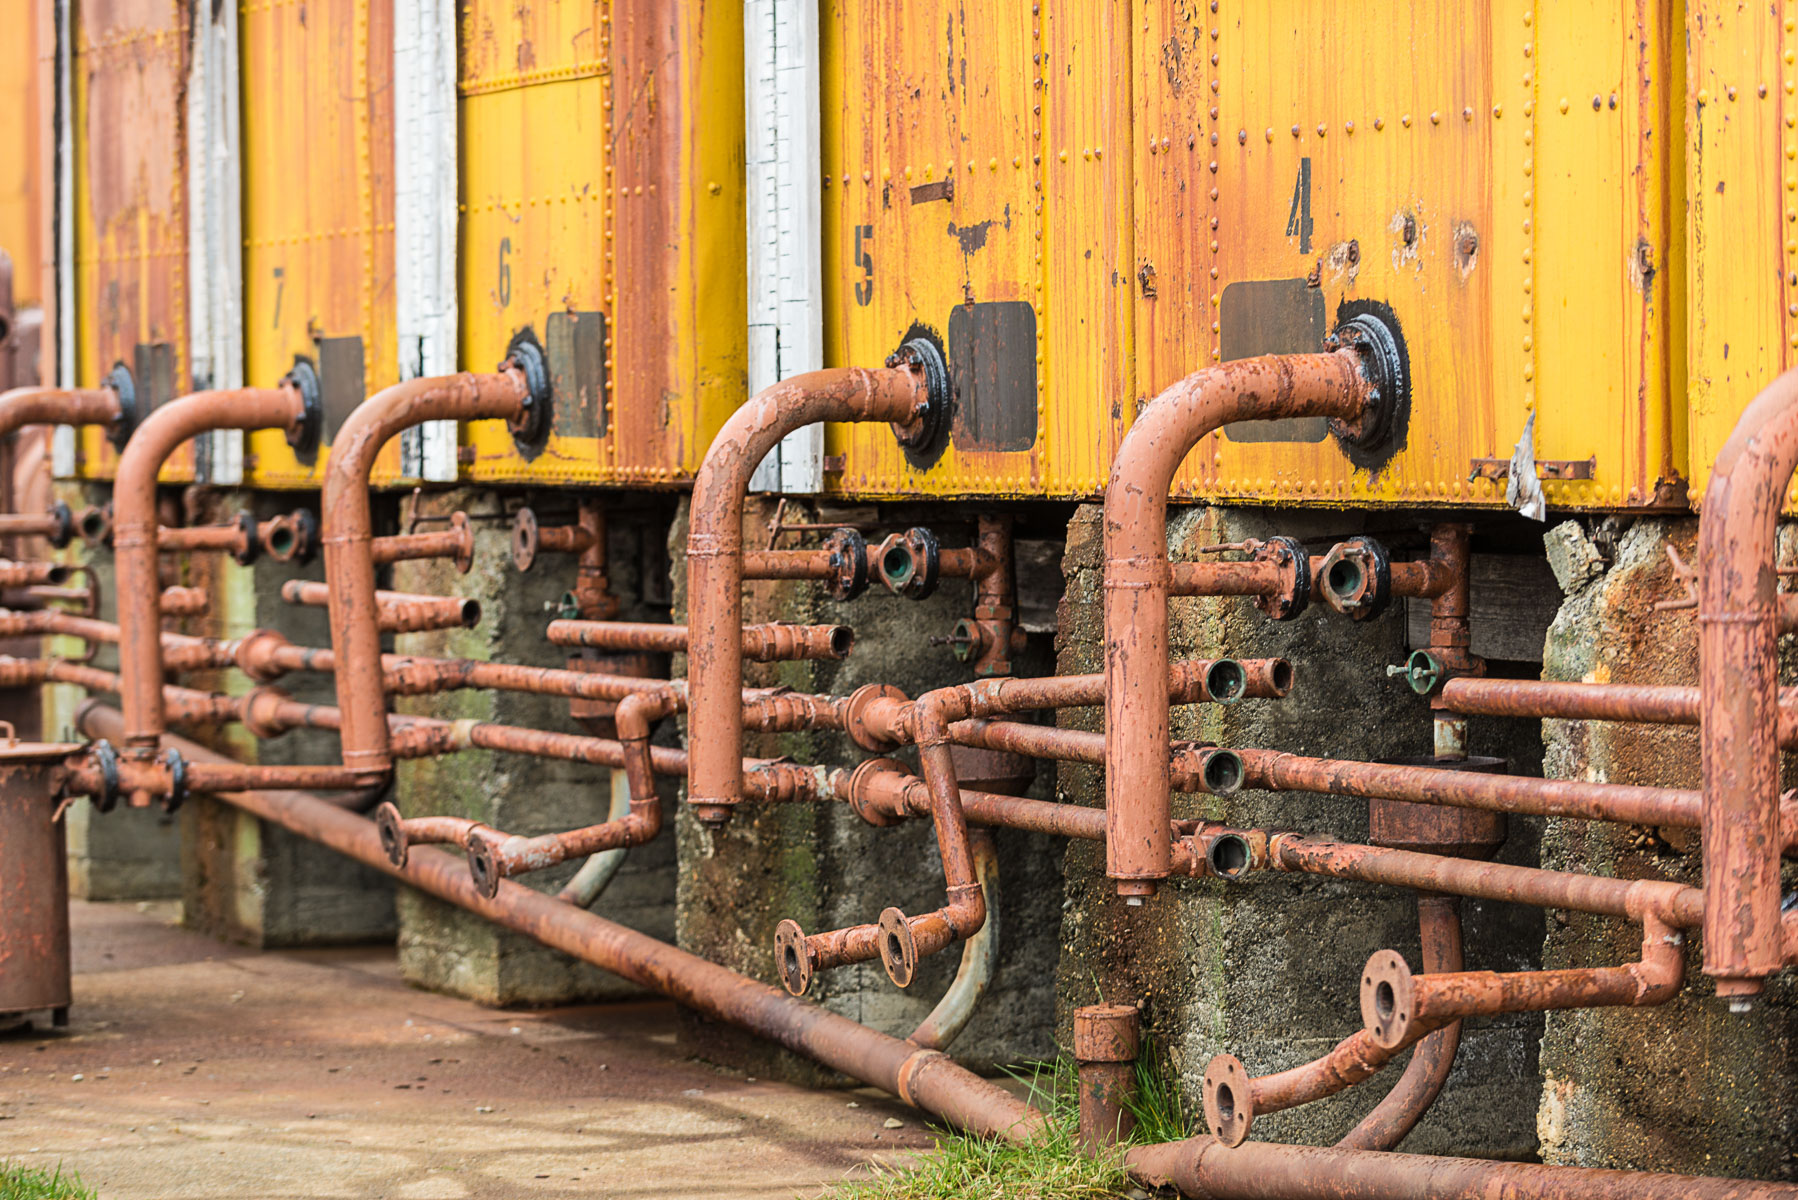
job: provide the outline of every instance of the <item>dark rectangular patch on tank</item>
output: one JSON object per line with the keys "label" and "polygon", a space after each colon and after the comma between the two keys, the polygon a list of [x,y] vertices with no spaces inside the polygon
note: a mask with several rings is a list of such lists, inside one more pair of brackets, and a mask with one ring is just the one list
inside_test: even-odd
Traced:
{"label": "dark rectangular patch on tank", "polygon": [[[1321,289],[1308,286],[1306,280],[1302,279],[1243,281],[1227,285],[1220,297],[1220,357],[1224,362],[1272,354],[1320,352],[1327,332],[1325,299]],[[1328,420],[1323,418],[1295,418],[1282,420],[1237,422],[1224,427],[1225,436],[1235,442],[1320,442],[1329,435]]]}
{"label": "dark rectangular patch on tank", "polygon": [[174,398],[175,390],[173,346],[166,342],[136,344],[134,348],[133,377],[139,396],[139,418]]}
{"label": "dark rectangular patch on tank", "polygon": [[963,450],[1013,452],[1030,450],[1037,440],[1037,407],[1036,318],[1032,305],[1021,300],[958,305],[952,309],[948,323],[948,360],[956,397],[953,422],[953,440]]}
{"label": "dark rectangular patch on tank", "polygon": [[549,314],[545,327],[545,350],[552,386],[552,431],[560,437],[599,438],[606,436],[609,424],[606,397],[606,317],[600,312],[562,312]]}
{"label": "dark rectangular patch on tank", "polygon": [[361,337],[323,337],[317,340],[319,384],[322,415],[321,442],[328,446],[348,416],[366,397],[364,352]]}

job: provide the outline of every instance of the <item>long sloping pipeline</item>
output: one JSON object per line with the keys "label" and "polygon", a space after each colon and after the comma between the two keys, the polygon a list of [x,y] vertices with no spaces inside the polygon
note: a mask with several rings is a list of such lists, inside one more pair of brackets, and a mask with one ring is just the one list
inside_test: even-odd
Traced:
{"label": "long sloping pipeline", "polygon": [[1119,447],[1104,500],[1104,620],[1106,696],[1107,871],[1120,894],[1135,902],[1152,893],[1171,870],[1170,789],[1165,763],[1170,734],[1167,679],[1169,568],[1166,538],[1167,500],[1175,474],[1186,455],[1207,434],[1238,420],[1313,416],[1360,422],[1376,392],[1363,373],[1358,352],[1348,349],[1330,353],[1265,357],[1218,365],[1197,372],[1164,391],[1142,410]]}
{"label": "long sloping pipeline", "polygon": [[323,559],[329,590],[329,614],[339,706],[343,713],[342,748],[344,765],[378,779],[392,769],[381,661],[381,636],[377,601],[369,476],[382,447],[406,428],[431,420],[517,419],[523,416],[534,398],[524,370],[510,358],[497,374],[466,374],[410,380],[376,393],[352,411],[333,440],[321,497]]}
{"label": "long sloping pipeline", "polygon": [[743,508],[751,473],[787,433],[821,421],[905,423],[914,419],[929,401],[929,386],[922,371],[912,366],[877,370],[843,368],[802,374],[760,392],[734,413],[714,439],[695,477],[687,553],[689,608],[690,745],[692,760],[689,798],[701,820],[721,823],[741,798],[740,765],[743,725],[739,699],[742,687]]}
{"label": "long sloping pipeline", "polygon": [[130,754],[153,754],[166,727],[162,705],[163,662],[160,629],[156,479],[164,462],[184,443],[202,433],[217,429],[297,429],[307,418],[307,403],[298,388],[288,384],[276,389],[242,389],[195,392],[162,405],[141,423],[122,455],[115,480],[113,540],[118,587],[120,673],[124,681],[121,698],[125,722],[125,747]]}
{"label": "long sloping pipeline", "polygon": [[1704,797],[1701,837],[1707,904],[1703,929],[1704,971],[1716,980],[1716,994],[1746,1003],[1781,964],[1778,702],[1778,619],[1776,595],[1775,542],[1778,517],[1798,461],[1798,371],[1787,371],[1749,404],[1713,465],[1702,508],[1699,535],[1699,626],[1702,772]]}
{"label": "long sloping pipeline", "polygon": [[[687,952],[510,881],[500,880],[495,898],[485,899],[474,887],[461,860],[428,847],[412,848],[405,868],[394,868],[383,851],[375,824],[302,792],[222,792],[216,798],[397,878],[423,892],[456,905],[668,997],[704,1015],[730,1023],[890,1093],[971,1133],[1025,1140],[1044,1126],[1043,1114],[995,1084],[978,1077],[944,1055],[886,1035]],[[186,755],[204,749],[172,737],[169,742]]]}

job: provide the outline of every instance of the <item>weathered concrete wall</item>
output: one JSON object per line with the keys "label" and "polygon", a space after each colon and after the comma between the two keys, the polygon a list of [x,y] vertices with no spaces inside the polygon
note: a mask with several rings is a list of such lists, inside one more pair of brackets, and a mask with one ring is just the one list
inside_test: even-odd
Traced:
{"label": "weathered concrete wall", "polygon": [[[400,966],[408,983],[497,1005],[540,1005],[637,994],[632,984],[455,908],[402,888],[399,899]],[[548,644],[543,632],[561,595],[575,584],[576,562],[573,556],[544,554],[527,574],[518,572],[510,560],[508,521],[477,520],[474,568],[463,576],[447,561],[397,563],[391,570],[396,590],[476,598],[484,608],[478,628],[396,637],[397,652],[565,666],[565,652]],[[511,833],[536,835],[605,821],[612,788],[612,772],[583,764],[473,751],[400,765],[396,801],[405,815],[450,814],[478,819]],[[674,936],[674,838],[666,835],[632,851],[592,911],[663,939]],[[467,691],[395,700],[399,712],[579,733],[565,699],[513,693]],[[668,609],[645,602],[641,576],[645,543],[658,552],[668,522],[665,510],[652,509],[610,515],[609,575],[614,591],[625,603],[620,620],[664,620]],[[492,492],[464,490],[431,496],[427,512],[498,513],[503,499]],[[578,861],[517,880],[540,891],[555,892],[576,872]],[[573,522],[573,506],[564,495],[538,513],[546,525]],[[664,793],[665,821],[671,827],[676,791],[671,784]],[[673,739],[671,723],[658,736]]]}
{"label": "weathered concrete wall", "polygon": [[[1418,964],[1415,900],[1403,891],[1267,871],[1235,885],[1212,880],[1172,880],[1144,906],[1129,909],[1113,892],[1098,843],[1074,843],[1067,849],[1067,912],[1062,931],[1059,1001],[1064,1046],[1072,1007],[1099,1001],[1144,1003],[1146,1029],[1171,1066],[1197,1125],[1203,1070],[1216,1052],[1233,1052],[1256,1075],[1308,1062],[1360,1027],[1357,982],[1369,954],[1390,946]],[[1274,623],[1242,598],[1189,598],[1172,604],[1171,647],[1175,658],[1288,656],[1296,668],[1296,686],[1287,700],[1175,709],[1174,737],[1362,760],[1427,755],[1431,742],[1428,706],[1382,669],[1405,658],[1400,605],[1380,619],[1356,624],[1316,603],[1294,622]],[[1527,1017],[1471,1023],[1444,1094],[1404,1149],[1525,1158],[1534,1152],[1535,1056],[1541,1021]],[[1069,526],[1058,668],[1068,673],[1102,670],[1101,525],[1097,506],[1085,506]],[[1244,792],[1230,798],[1175,797],[1175,816],[1221,819],[1234,824],[1317,832],[1362,842],[1367,838],[1366,802],[1317,796]],[[1360,515],[1209,508],[1178,511],[1169,524],[1174,557],[1192,560],[1203,545],[1285,533],[1318,548],[1363,530]],[[1542,929],[1540,913],[1463,902],[1469,968],[1513,970],[1536,966]],[[1378,1077],[1335,1098],[1256,1120],[1254,1138],[1326,1144],[1342,1136],[1403,1071],[1398,1061]],[[1540,748],[1534,724],[1476,722],[1469,737],[1472,753],[1509,756],[1513,772],[1533,773]],[[1104,803],[1099,769],[1064,765],[1059,786],[1062,799],[1096,807]],[[1533,862],[1537,841],[1530,822],[1515,821],[1501,859]],[[1064,724],[1099,729],[1098,709],[1064,713]]]}
{"label": "weathered concrete wall", "polygon": [[[773,936],[780,919],[795,918],[808,933],[876,920],[887,905],[915,914],[942,904],[942,871],[934,837],[927,821],[880,829],[867,826],[844,805],[745,805],[721,831],[706,831],[683,808],[678,825],[681,872],[679,936],[682,947],[774,983]],[[967,581],[945,580],[935,595],[921,602],[895,597],[877,583],[854,602],[835,602],[812,583],[762,582],[747,587],[744,620],[850,624],[856,631],[856,648],[845,662],[747,665],[747,682],[844,695],[871,681],[894,684],[910,695],[973,678],[934,638],[946,637],[957,619],[971,613],[972,591]],[[980,1067],[1052,1054],[1053,962],[1062,896],[1059,847],[1050,839],[1002,831],[998,843],[1003,909],[999,964],[993,986],[952,1049],[958,1059]],[[877,961],[818,974],[811,993],[821,1004],[885,1032],[906,1037],[932,1009],[956,971],[960,952],[953,948],[925,961],[910,988],[896,989]],[[799,1079],[822,1079],[819,1068],[735,1032],[688,1015],[682,1034],[695,1053],[760,1074]],[[811,734],[749,739],[748,754],[793,756],[799,762],[851,766],[869,756],[842,735]],[[946,547],[969,544],[974,515],[953,521],[896,507],[857,513],[878,520],[880,534],[927,521]],[[1029,649],[1012,660],[1019,675],[1046,674],[1053,668],[1046,637],[1031,637]],[[746,545],[765,546],[773,502],[752,501],[744,523]],[[684,612],[684,521],[671,535],[678,603]],[[1032,795],[1052,796],[1052,776],[1042,771]],[[812,520],[790,504],[787,521]],[[803,545],[789,534],[781,547]]]}
{"label": "weathered concrete wall", "polygon": [[[1798,1178],[1798,985],[1789,972],[1774,978],[1751,1014],[1730,1015],[1700,971],[1701,946],[1696,935],[1687,940],[1687,988],[1676,1000],[1656,1009],[1600,1009],[1550,1015],[1542,1045],[1543,1088],[1538,1119],[1545,1162],[1784,1179]],[[1638,521],[1620,540],[1613,565],[1583,582],[1578,577],[1549,636],[1545,676],[1553,679],[1655,684],[1697,683],[1696,611],[1654,611],[1653,604],[1683,595],[1662,548],[1670,541],[1694,564],[1697,521]],[[1688,728],[1552,721],[1545,723],[1546,771],[1551,777],[1694,788],[1700,779],[1697,730]],[[1702,883],[1697,832],[1551,820],[1542,839],[1544,867],[1697,884]],[[1638,958],[1640,930],[1616,920],[1558,912],[1549,923],[1543,965],[1550,967],[1608,966]],[[1783,562],[1793,562],[1793,528],[1782,534]],[[1790,638],[1782,641],[1790,676]]]}
{"label": "weathered concrete wall", "polygon": [[[323,847],[205,796],[195,796],[181,809],[184,922],[215,935],[264,947],[322,945],[390,939],[394,934],[393,884],[386,877]],[[180,555],[178,583],[206,587],[214,599],[208,616],[184,621],[182,631],[224,638],[240,637],[257,628],[274,629],[298,645],[329,646],[330,638],[324,610],[291,605],[281,599],[280,587],[288,578],[323,579],[318,559],[305,566],[275,562],[265,556],[244,568],[222,554]],[[325,731],[299,730],[260,743],[239,726],[214,733],[186,733],[244,759],[272,764],[331,763],[340,760],[336,735]],[[317,504],[315,495],[263,494],[217,500],[207,497],[187,515],[192,524],[228,521],[247,501],[259,520]],[[332,676],[295,673],[272,685],[296,699],[328,705],[336,704]],[[238,671],[188,675],[189,686],[243,693],[254,684]]]}
{"label": "weathered concrete wall", "polygon": [[[178,818],[157,808],[135,810],[121,805],[108,814],[99,814],[87,800],[71,805],[66,814],[68,864],[71,895],[88,900],[169,899],[181,895],[181,846]],[[101,595],[100,617],[116,622],[115,581],[110,550],[92,553],[78,540],[55,555],[59,561],[91,568]],[[88,693],[67,684],[44,688],[44,735],[55,740],[82,741],[73,731],[74,714]],[[76,513],[89,504],[102,504],[110,499],[110,489],[96,485],[66,483],[57,485],[57,495]],[[46,639],[44,644],[55,653],[78,658],[85,650],[85,644],[74,639]],[[104,645],[95,656],[95,665],[107,670],[117,670],[117,648]]]}

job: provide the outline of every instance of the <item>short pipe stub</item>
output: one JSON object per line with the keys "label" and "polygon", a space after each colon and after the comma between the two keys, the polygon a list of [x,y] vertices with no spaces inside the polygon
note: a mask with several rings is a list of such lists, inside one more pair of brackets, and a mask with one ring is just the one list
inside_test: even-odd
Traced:
{"label": "short pipe stub", "polygon": [[1233,705],[1243,698],[1247,689],[1247,673],[1240,662],[1227,658],[1213,661],[1207,668],[1203,681],[1207,698],[1212,702],[1223,705]]}
{"label": "short pipe stub", "polygon": [[1237,833],[1221,833],[1211,839],[1205,850],[1206,863],[1210,873],[1215,877],[1226,880],[1237,880],[1249,876],[1254,860],[1253,848],[1245,837]]}
{"label": "short pipe stub", "polygon": [[791,919],[784,919],[778,924],[775,935],[776,961],[783,987],[792,996],[803,996],[808,990],[814,974],[813,962],[804,932],[797,922]]}
{"label": "short pipe stub", "polygon": [[1202,1100],[1207,1126],[1212,1135],[1227,1147],[1239,1146],[1246,1140],[1254,1118],[1253,1085],[1244,1065],[1233,1055],[1219,1054],[1210,1061],[1205,1072],[1202,1085]]}

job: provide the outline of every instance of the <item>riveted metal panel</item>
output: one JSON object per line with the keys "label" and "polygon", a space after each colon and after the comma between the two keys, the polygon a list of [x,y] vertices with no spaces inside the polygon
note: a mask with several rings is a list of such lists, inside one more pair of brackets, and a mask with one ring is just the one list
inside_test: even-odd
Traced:
{"label": "riveted metal panel", "polygon": [[[97,387],[116,363],[136,369],[140,346],[162,345],[166,359],[152,352],[142,355],[156,393],[180,393],[190,389],[187,276],[187,171],[182,116],[190,53],[189,7],[177,0],[89,0],[72,8],[70,148],[73,157],[75,384]],[[118,455],[97,426],[81,430],[77,474],[89,478],[111,478]],[[192,479],[193,451],[189,445],[172,457],[162,476],[170,482]]]}
{"label": "riveted metal panel", "polygon": [[995,303],[1030,306],[1034,314],[1035,413],[1030,444],[985,442],[962,424],[936,453],[906,454],[883,426],[830,427],[826,453],[843,457],[843,470],[825,475],[827,489],[850,494],[1090,494],[1098,490],[1131,411],[1133,358],[1130,292],[1129,74],[1130,6],[1120,3],[1029,5],[836,1],[822,21],[826,363],[876,365],[912,332],[942,338],[957,307]]}
{"label": "riveted metal panel", "polygon": [[[353,342],[360,349],[363,394],[398,381],[393,242],[392,9],[380,0],[250,0],[240,5],[243,171],[245,383],[274,387],[299,355],[314,360],[328,386],[329,362]],[[328,457],[329,438],[345,413],[328,414],[324,445],[312,463],[299,461],[280,430],[250,434],[244,479],[253,487],[316,488]],[[399,440],[393,440],[376,464],[376,482],[399,478]]]}
{"label": "riveted metal panel", "polygon": [[741,6],[658,0],[557,0],[524,8],[491,0],[473,0],[462,13],[459,102],[462,131],[461,346],[466,366],[490,370],[519,329],[553,330],[557,314],[603,319],[602,358],[577,353],[575,396],[594,401],[593,417],[570,420],[559,410],[543,450],[526,459],[498,421],[470,425],[473,478],[494,481],[671,485],[690,479],[718,427],[743,398],[746,346],[742,148]]}

